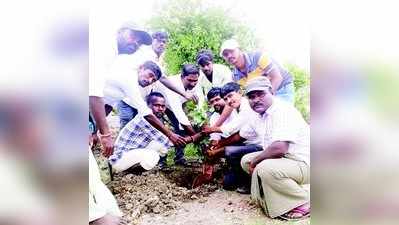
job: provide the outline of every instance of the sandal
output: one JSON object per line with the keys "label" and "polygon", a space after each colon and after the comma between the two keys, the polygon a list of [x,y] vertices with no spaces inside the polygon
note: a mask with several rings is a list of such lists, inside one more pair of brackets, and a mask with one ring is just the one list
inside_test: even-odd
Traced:
{"label": "sandal", "polygon": [[[291,221],[297,221],[310,217],[310,207],[308,208],[303,208],[303,204],[302,206],[297,207],[288,212],[284,214],[279,216],[279,218],[284,220]],[[293,215],[298,215],[299,213],[299,216],[295,216]]]}

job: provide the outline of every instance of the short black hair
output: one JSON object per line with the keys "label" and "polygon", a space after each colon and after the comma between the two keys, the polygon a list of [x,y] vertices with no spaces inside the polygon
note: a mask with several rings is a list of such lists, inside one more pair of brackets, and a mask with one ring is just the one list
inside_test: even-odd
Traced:
{"label": "short black hair", "polygon": [[213,98],[217,96],[220,96],[221,97],[222,88],[220,87],[212,87],[207,94],[207,99],[208,101]]}
{"label": "short black hair", "polygon": [[239,92],[240,90],[240,85],[234,82],[230,82],[228,83],[227,83],[222,87],[221,96],[223,99],[228,93],[233,92]]}
{"label": "short black hair", "polygon": [[152,34],[152,38],[155,39],[159,40],[164,39],[168,40],[169,37],[167,32],[163,31],[157,31]]}
{"label": "short black hair", "polygon": [[189,75],[190,74],[195,74],[199,75],[199,71],[198,67],[192,64],[184,64],[182,68],[181,77],[184,77]]}
{"label": "short black hair", "polygon": [[155,62],[151,61],[146,61],[146,63],[145,61],[143,65],[142,63],[142,67],[145,69],[148,69],[152,71],[155,75],[157,77],[157,81],[162,76],[162,72],[160,68]]}
{"label": "short black hair", "polygon": [[213,54],[211,50],[207,49],[202,49],[197,53],[196,60],[197,64],[204,66],[210,62],[213,62]]}
{"label": "short black hair", "polygon": [[159,97],[164,98],[164,97],[161,93],[157,92],[151,92],[146,98],[147,105],[149,105],[154,101],[152,100],[156,97]]}

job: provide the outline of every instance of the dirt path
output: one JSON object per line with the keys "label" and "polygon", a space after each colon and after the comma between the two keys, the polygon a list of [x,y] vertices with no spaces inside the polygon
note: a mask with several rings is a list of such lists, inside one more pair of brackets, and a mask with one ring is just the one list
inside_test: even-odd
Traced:
{"label": "dirt path", "polygon": [[[249,204],[250,200],[249,195],[242,195],[235,192],[221,190],[217,190],[209,196],[205,203],[198,200],[182,203],[181,208],[172,214],[168,216],[146,214],[142,216],[139,222],[140,225],[156,225],[160,224],[167,225],[250,225],[273,224],[292,224],[284,221],[268,219],[257,206]],[[297,222],[294,224],[310,224],[310,220],[308,219],[303,221]]]}
{"label": "dirt path", "polygon": [[[163,172],[155,170],[149,171],[139,175],[128,173],[117,174],[114,181],[109,182],[109,174],[108,167],[98,152],[96,155],[99,160],[102,176],[109,187],[113,192],[128,224],[151,225],[249,225],[276,224],[291,224],[293,223],[274,219],[270,219],[265,216],[258,206],[251,204],[250,195],[244,195],[230,191],[226,191],[220,188],[220,182],[214,182],[195,189],[190,189],[189,187],[193,179],[199,172],[197,166],[190,168],[172,168],[167,172]],[[112,116],[108,118],[110,125],[115,137],[118,129],[118,120]],[[299,222],[295,222],[295,224],[310,224],[310,218]]]}
{"label": "dirt path", "polygon": [[262,221],[264,217],[259,210],[255,207],[248,204],[249,198],[248,196],[240,195],[234,192],[229,192],[218,190],[209,196],[205,202],[197,200],[187,202],[182,204],[180,209],[169,216],[161,216],[143,215],[139,224],[146,225],[153,225],[157,224],[170,225],[181,225],[194,224],[203,225],[246,224],[243,222],[258,221]]}

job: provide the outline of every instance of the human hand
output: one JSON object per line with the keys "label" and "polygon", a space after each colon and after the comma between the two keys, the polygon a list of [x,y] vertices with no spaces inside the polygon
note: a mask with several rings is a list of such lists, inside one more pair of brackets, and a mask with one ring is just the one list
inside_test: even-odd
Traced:
{"label": "human hand", "polygon": [[187,142],[186,142],[185,138],[184,138],[181,136],[177,134],[173,133],[171,133],[169,137],[168,137],[172,143],[176,146],[180,146],[181,147],[185,145],[186,145]]}
{"label": "human hand", "polygon": [[256,166],[256,162],[253,160],[249,162],[249,173],[251,176]]}
{"label": "human hand", "polygon": [[203,125],[202,132],[205,133],[207,135],[208,135],[215,132],[215,127],[211,127],[207,125],[205,125],[204,127]]}
{"label": "human hand", "polygon": [[113,142],[110,132],[109,134],[103,135],[100,134],[99,137],[102,147],[103,153],[104,156],[107,157],[111,156],[113,152],[114,144],[113,146]]}
{"label": "human hand", "polygon": [[185,92],[184,96],[188,101],[191,100],[196,104],[197,104],[199,100],[198,96],[192,93],[186,92]]}
{"label": "human hand", "polygon": [[210,145],[212,146],[210,147],[217,146],[219,142],[218,140],[211,140]]}

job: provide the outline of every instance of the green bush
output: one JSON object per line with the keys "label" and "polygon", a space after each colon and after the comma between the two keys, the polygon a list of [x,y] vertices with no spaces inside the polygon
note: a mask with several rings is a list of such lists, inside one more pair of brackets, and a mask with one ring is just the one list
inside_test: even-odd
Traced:
{"label": "green bush", "polygon": [[[170,37],[165,54],[166,71],[168,75],[174,75],[179,73],[183,64],[190,63],[195,63],[195,58],[198,51],[202,49],[210,49],[215,55],[214,63],[227,64],[218,54],[222,42],[227,39],[234,38],[240,42],[241,48],[247,51],[255,50],[258,42],[254,35],[254,31],[243,23],[229,16],[229,14],[225,9],[206,6],[202,0],[170,0],[159,6],[159,9],[155,9],[155,16],[149,19],[148,24],[153,30],[163,30],[167,31]],[[309,74],[303,70],[294,65],[287,65],[286,68],[293,74],[296,94],[295,105],[300,111],[307,121],[309,121]],[[207,119],[206,112],[208,109],[206,105],[202,106],[198,106],[188,103],[188,115],[195,126],[201,126]],[[198,144],[195,145],[191,144],[186,146],[185,150],[187,157],[195,156],[199,156],[200,148]],[[174,156],[173,151],[168,154],[168,162]]]}
{"label": "green bush", "polygon": [[183,64],[190,63],[195,63],[195,58],[198,51],[202,49],[208,49],[212,50],[215,56],[215,62],[225,64],[225,62],[218,54],[222,42],[230,38],[235,38],[240,41],[240,45],[247,50],[255,49],[256,41],[252,31],[249,28],[233,18],[229,17],[225,9],[213,7],[211,8],[207,6],[201,0],[173,0],[165,2],[167,3],[161,6],[154,16],[148,21],[148,25],[155,30],[161,29],[167,31],[170,36],[167,48],[165,54],[166,69],[168,74],[178,74]]}
{"label": "green bush", "polygon": [[291,64],[286,64],[285,67],[293,76],[294,81],[295,93],[295,106],[301,113],[307,122],[311,121],[310,120],[310,77],[308,72],[302,69],[295,65]]}

